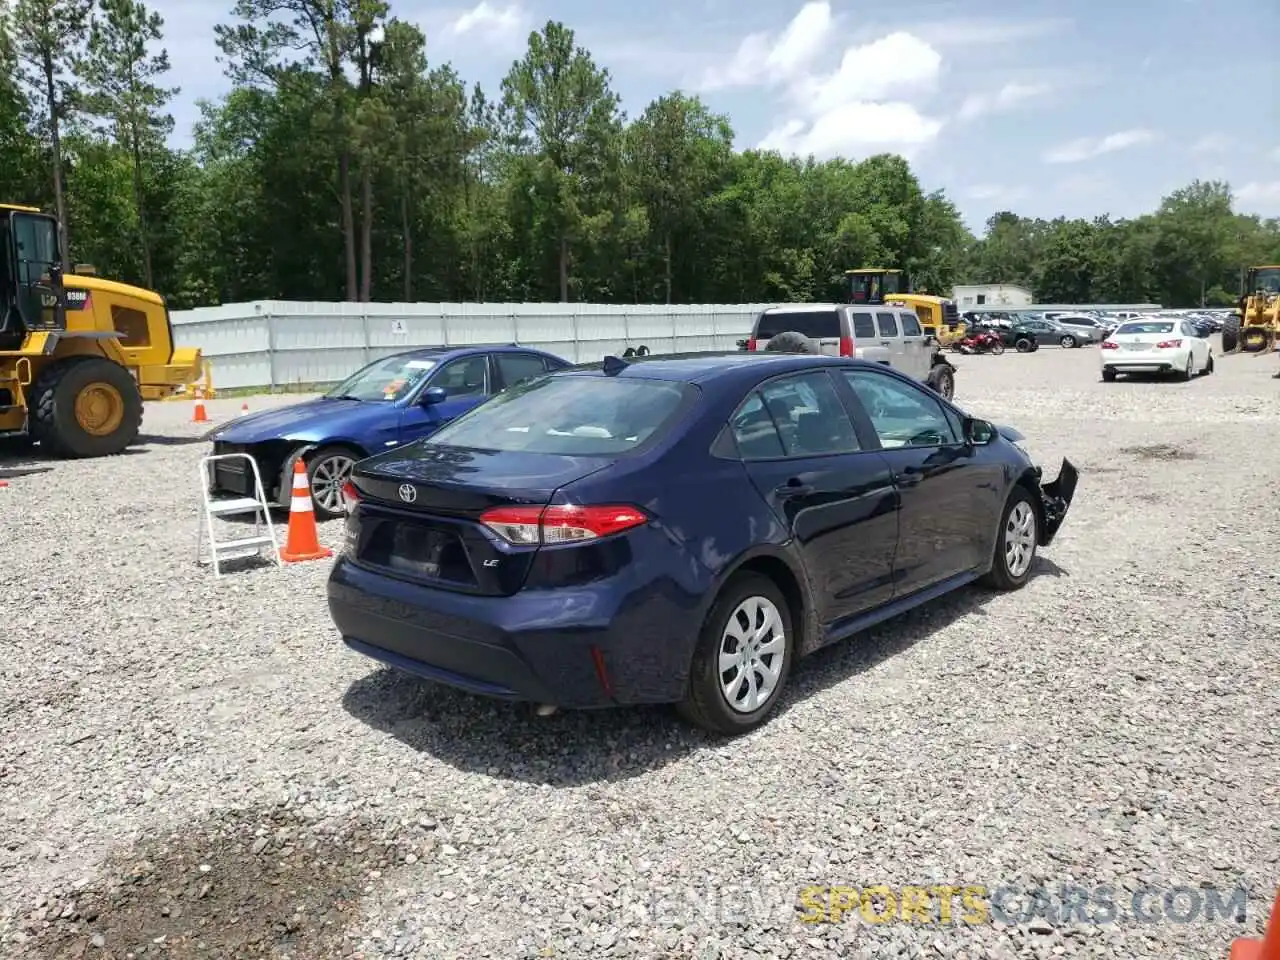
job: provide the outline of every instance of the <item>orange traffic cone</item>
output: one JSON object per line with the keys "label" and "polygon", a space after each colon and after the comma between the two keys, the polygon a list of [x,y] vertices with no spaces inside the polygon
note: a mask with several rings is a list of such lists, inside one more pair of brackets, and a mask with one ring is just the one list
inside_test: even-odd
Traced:
{"label": "orange traffic cone", "polygon": [[202,388],[197,387],[194,392],[195,397],[192,423],[198,423],[209,422],[209,418],[205,408]]}
{"label": "orange traffic cone", "polygon": [[291,505],[285,549],[279,555],[286,562],[296,562],[321,559],[332,556],[334,551],[320,545],[306,470],[300,458],[295,464],[292,489]]}
{"label": "orange traffic cone", "polygon": [[1229,960],[1280,960],[1280,888],[1277,888],[1277,894],[1264,938],[1260,941],[1255,939],[1236,939],[1232,945]]}
{"label": "orange traffic cone", "polygon": [[249,413],[249,408],[247,402],[243,402],[240,414],[241,416],[245,415]]}

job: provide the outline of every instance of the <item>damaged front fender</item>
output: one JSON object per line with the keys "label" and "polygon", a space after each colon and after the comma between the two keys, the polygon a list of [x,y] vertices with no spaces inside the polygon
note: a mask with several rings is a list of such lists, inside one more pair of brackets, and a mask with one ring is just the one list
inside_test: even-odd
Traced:
{"label": "damaged front fender", "polygon": [[1043,519],[1039,539],[1039,546],[1050,546],[1060,529],[1073,499],[1078,481],[1078,470],[1064,457],[1057,479],[1039,486],[1043,513]]}

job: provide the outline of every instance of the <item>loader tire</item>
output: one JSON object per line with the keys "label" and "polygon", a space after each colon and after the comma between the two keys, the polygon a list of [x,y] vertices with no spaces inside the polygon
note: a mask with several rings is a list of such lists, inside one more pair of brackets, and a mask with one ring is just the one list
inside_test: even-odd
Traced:
{"label": "loader tire", "polygon": [[1231,314],[1224,320],[1221,334],[1224,353],[1234,352],[1238,347],[1240,340],[1241,318]]}
{"label": "loader tire", "polygon": [[31,393],[30,432],[45,454],[66,459],[102,457],[121,453],[137,440],[141,428],[143,401],[136,382],[125,367],[101,357],[77,356],[53,363],[36,378]]}

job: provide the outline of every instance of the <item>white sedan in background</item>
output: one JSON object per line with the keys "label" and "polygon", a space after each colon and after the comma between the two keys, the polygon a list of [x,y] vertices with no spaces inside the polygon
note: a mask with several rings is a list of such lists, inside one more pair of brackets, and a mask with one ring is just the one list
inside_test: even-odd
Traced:
{"label": "white sedan in background", "polygon": [[1123,322],[1100,346],[1102,379],[1110,383],[1121,373],[1176,374],[1180,379],[1188,380],[1199,374],[1213,373],[1214,360],[1210,342],[1199,335],[1194,324],[1185,319],[1150,317]]}

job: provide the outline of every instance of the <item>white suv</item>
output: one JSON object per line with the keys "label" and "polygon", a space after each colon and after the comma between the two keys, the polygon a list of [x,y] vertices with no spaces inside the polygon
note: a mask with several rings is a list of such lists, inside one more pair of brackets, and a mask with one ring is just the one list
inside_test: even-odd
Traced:
{"label": "white suv", "polygon": [[953,397],[955,367],[944,357],[936,340],[925,333],[915,312],[907,307],[890,303],[880,305],[802,304],[767,308],[758,315],[746,345],[748,351],[819,353],[835,356],[847,356],[883,363],[923,382],[948,399]]}

